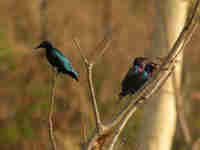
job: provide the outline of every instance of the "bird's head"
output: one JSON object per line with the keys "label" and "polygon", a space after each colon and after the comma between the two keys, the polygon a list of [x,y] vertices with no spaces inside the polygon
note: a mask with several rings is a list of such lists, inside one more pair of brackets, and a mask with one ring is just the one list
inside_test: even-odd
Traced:
{"label": "bird's head", "polygon": [[146,57],[136,57],[134,61],[133,62],[133,66],[138,66],[142,69],[144,69],[145,62],[149,59]]}
{"label": "bird's head", "polygon": [[153,72],[157,70],[159,68],[159,64],[157,64],[153,62],[148,62],[150,63],[146,64],[144,71],[145,70],[148,74],[149,72],[152,77]]}
{"label": "bird's head", "polygon": [[44,41],[42,42],[41,43],[41,44],[34,49],[43,48],[52,48],[52,45],[50,41]]}

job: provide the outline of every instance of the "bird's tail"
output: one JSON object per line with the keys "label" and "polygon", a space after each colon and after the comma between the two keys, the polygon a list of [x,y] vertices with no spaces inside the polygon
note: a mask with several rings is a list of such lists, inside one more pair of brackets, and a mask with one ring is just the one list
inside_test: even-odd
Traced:
{"label": "bird's tail", "polygon": [[73,72],[67,72],[71,77],[77,81],[79,81],[77,74],[76,74]]}
{"label": "bird's tail", "polygon": [[74,78],[78,83],[79,80],[77,76],[75,76]]}
{"label": "bird's tail", "polygon": [[78,82],[79,81],[78,76],[74,75],[73,78]]}

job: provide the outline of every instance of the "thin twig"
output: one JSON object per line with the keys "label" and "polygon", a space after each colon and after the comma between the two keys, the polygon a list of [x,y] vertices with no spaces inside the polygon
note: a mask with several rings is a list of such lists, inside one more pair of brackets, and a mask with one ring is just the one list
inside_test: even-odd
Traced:
{"label": "thin twig", "polygon": [[[191,22],[192,26],[191,24],[192,28],[191,26],[191,32],[190,33],[185,40],[185,41],[181,47],[180,48],[180,49],[184,49],[186,46],[190,41],[193,35],[197,29],[197,28],[199,25],[200,24],[196,21],[200,18],[199,16],[197,16],[193,19],[195,20],[193,24]],[[178,53],[173,57],[177,57],[177,55],[179,55],[181,51],[182,50],[178,51]]]}
{"label": "thin twig", "polygon": [[83,55],[81,47],[77,39],[73,39],[73,42],[77,49],[78,49],[82,59],[84,63],[87,70],[87,76],[89,88],[92,104],[92,108],[95,119],[96,127],[98,132],[103,129],[103,125],[100,118],[100,114],[98,109],[97,102],[95,94],[94,85],[93,87],[92,71],[94,64],[89,62],[87,58]]}
{"label": "thin twig", "polygon": [[108,46],[109,48],[111,41],[112,35],[110,32],[108,33],[104,36],[104,38],[97,46],[95,50],[96,51],[98,51],[98,49],[101,49],[101,53],[100,51],[99,54],[95,57],[94,57],[92,62],[95,64],[99,62],[102,57],[103,57],[105,53],[108,49]]}
{"label": "thin twig", "polygon": [[[192,147],[191,146],[192,138],[188,127],[186,121],[184,113],[182,110],[183,107],[182,102],[183,101],[181,97],[181,92],[179,86],[177,85],[177,81],[175,73],[176,71],[175,69],[174,72],[172,76],[174,89],[175,89],[175,94],[177,109],[178,115],[178,119],[180,123],[180,126],[182,130],[184,138],[188,148]],[[182,49],[184,49],[191,39],[199,24],[198,23],[194,23],[193,26],[191,33],[183,44]],[[191,15],[193,16],[189,19],[194,18],[194,15]],[[195,5],[194,8],[196,7]]]}
{"label": "thin twig", "polygon": [[81,112],[81,142],[82,144],[86,143],[87,137],[87,128],[88,128],[87,124],[85,120],[86,120],[86,117],[83,108],[84,110],[83,105],[84,102],[79,102],[79,108]]}
{"label": "thin twig", "polygon": [[50,142],[52,146],[52,149],[55,150],[56,150],[56,144],[54,135],[53,131],[54,133],[53,122],[53,115],[54,111],[55,99],[56,83],[57,77],[58,77],[58,73],[56,72],[55,72],[52,82],[52,87],[51,92],[50,103],[49,118],[49,134]]}
{"label": "thin twig", "polygon": [[118,139],[126,124],[129,119],[132,115],[137,109],[137,105],[136,107],[132,109],[132,113],[129,113],[127,117],[125,118],[124,119],[124,120],[117,130],[116,129],[116,134],[115,134],[113,139],[108,150],[113,150],[114,149],[114,145],[115,145]]}
{"label": "thin twig", "polygon": [[[181,33],[180,33],[178,38],[171,49],[171,50],[168,55],[166,59],[166,60],[171,61],[171,58],[172,60],[174,56],[175,58],[181,51],[182,50],[178,50],[178,49],[180,45],[185,39],[187,36],[187,39],[190,34],[188,35],[187,33],[188,29],[192,24],[193,21],[197,22],[196,21],[197,17],[198,19],[197,9],[199,5],[200,1],[200,0],[196,0],[194,3],[194,6],[189,17],[188,16],[188,20],[182,30]],[[166,62],[162,64],[164,65],[168,62],[166,61]]]}
{"label": "thin twig", "polygon": [[111,41],[108,41],[105,46],[95,60],[95,62],[92,62],[95,64],[99,62],[102,57],[103,57],[105,53],[108,49],[108,48],[110,45]]}
{"label": "thin twig", "polygon": [[83,114],[83,113],[82,111],[81,118],[81,123],[82,129],[81,127],[82,139],[83,143],[86,143],[87,137],[87,132],[85,120]]}
{"label": "thin twig", "polygon": [[[182,130],[185,141],[187,143],[187,147],[189,148],[191,147],[192,139],[189,129],[187,125],[184,113],[182,110],[183,107],[182,102],[183,101],[181,97],[183,96],[181,96],[180,87],[179,89],[176,81],[177,80],[175,75],[175,71],[172,76],[173,81],[173,85],[175,89],[175,94],[177,105],[178,119],[180,123],[180,126]],[[188,37],[188,39],[187,39],[182,47],[184,49],[190,40],[191,40],[192,36],[196,30],[199,24],[197,23],[192,25],[194,26],[193,28],[190,35]],[[194,16],[190,17],[193,18],[194,18]],[[194,9],[196,7],[195,5]]]}
{"label": "thin twig", "polygon": [[73,41],[73,43],[79,52],[80,55],[85,65],[88,65],[89,64],[88,60],[85,55],[83,55],[82,51],[83,51],[81,47],[78,39],[76,38],[74,38]]}
{"label": "thin twig", "polygon": [[105,53],[108,49],[108,48],[110,45],[110,44],[112,41],[113,34],[119,31],[120,27],[121,26],[116,26],[111,30],[107,31],[105,35],[104,36],[103,40],[99,42],[94,50],[95,50],[96,53],[96,50],[99,54],[95,57],[94,55],[92,58],[93,60],[91,61],[95,64],[99,62],[102,57],[103,57]]}
{"label": "thin twig", "polygon": [[185,139],[185,141],[188,146],[189,148],[190,146],[190,145],[192,141],[192,140],[189,129],[186,122],[185,117],[183,110],[183,106],[180,89],[177,84],[177,80],[175,75],[175,71],[172,76],[174,89],[175,89],[175,93],[176,103],[177,107],[178,119],[180,123],[180,126],[182,130],[184,139]]}
{"label": "thin twig", "polygon": [[95,92],[93,84],[92,74],[93,64],[89,64],[87,68],[87,72],[88,76],[87,75],[88,79],[88,82],[90,91],[90,95],[92,100],[92,106],[94,114],[96,126],[98,132],[101,132],[98,130],[102,130],[103,126],[103,125],[100,118],[100,114],[98,109],[97,102],[95,94]]}

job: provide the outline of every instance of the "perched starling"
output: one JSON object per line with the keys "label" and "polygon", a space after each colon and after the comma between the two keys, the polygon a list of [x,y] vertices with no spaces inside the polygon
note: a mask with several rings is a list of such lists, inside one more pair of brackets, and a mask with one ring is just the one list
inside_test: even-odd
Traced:
{"label": "perched starling", "polygon": [[125,96],[131,93],[133,93],[137,90],[140,85],[140,81],[142,77],[141,75],[142,75],[144,71],[145,61],[148,59],[145,57],[138,57],[133,61],[133,65],[132,66],[129,70],[122,82],[121,87],[122,85],[121,93],[120,91],[119,97],[120,99]]}
{"label": "perched starling", "polygon": [[46,50],[46,55],[47,59],[50,64],[51,65],[56,68],[57,73],[62,73],[67,74],[77,81],[78,81],[78,73],[73,69],[72,65],[68,59],[57,49],[54,47],[53,46],[50,41],[43,41],[39,46],[34,49],[43,48],[47,49]]}
{"label": "perched starling", "polygon": [[[141,60],[139,65],[135,65],[135,62],[133,65],[129,70],[124,79],[122,82],[122,89],[120,94],[119,95],[119,99],[121,99],[125,96],[129,94],[133,94],[143,86],[145,82],[149,80],[149,78],[151,78],[153,73],[157,68],[157,64],[156,64],[152,62],[147,63],[146,66],[144,62],[145,62],[146,58],[142,61]],[[145,65],[145,67],[145,68],[142,67]]]}

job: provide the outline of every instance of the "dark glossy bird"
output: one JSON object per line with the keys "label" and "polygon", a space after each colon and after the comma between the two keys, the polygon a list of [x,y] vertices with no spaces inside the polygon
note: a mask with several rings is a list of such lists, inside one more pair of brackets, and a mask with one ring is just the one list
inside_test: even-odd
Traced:
{"label": "dark glossy bird", "polygon": [[[153,73],[156,69],[157,68],[157,64],[150,62],[145,65],[145,62],[148,59],[147,58],[140,60],[140,64],[134,63],[133,65],[129,70],[122,82],[122,87],[121,91],[119,95],[119,99],[121,99],[125,96],[131,94],[133,94],[139,90],[145,83],[147,81],[151,78]],[[145,69],[144,67],[145,66]]]}
{"label": "dark glossy bird", "polygon": [[120,99],[125,96],[131,93],[134,93],[134,88],[133,88],[135,84],[140,77],[139,75],[144,71],[145,61],[148,59],[145,57],[137,57],[133,62],[132,66],[131,67],[125,76],[121,84],[122,88],[120,93],[119,96]]}
{"label": "dark glossy bird", "polygon": [[50,64],[51,65],[55,68],[56,68],[57,73],[61,73],[66,74],[70,76],[77,81],[78,81],[78,73],[73,69],[72,65],[68,59],[57,49],[54,47],[53,46],[50,41],[43,41],[40,45],[35,48],[36,49],[41,48],[45,48],[46,50],[46,55],[47,59]]}

